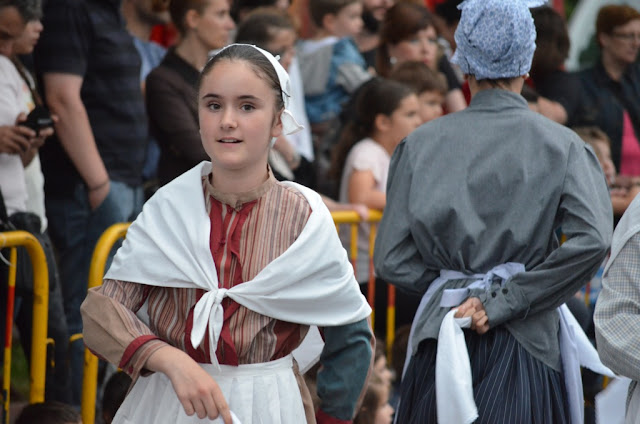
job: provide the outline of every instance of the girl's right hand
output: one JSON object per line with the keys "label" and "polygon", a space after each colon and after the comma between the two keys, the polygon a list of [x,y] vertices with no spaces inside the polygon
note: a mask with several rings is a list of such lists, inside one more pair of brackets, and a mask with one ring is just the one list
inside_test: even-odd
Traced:
{"label": "girl's right hand", "polygon": [[169,378],[179,400],[188,416],[196,415],[201,419],[207,417],[212,420],[221,417],[225,424],[233,424],[229,407],[220,388],[214,379],[205,371],[190,357],[184,352],[174,347],[167,345],[153,353],[147,361],[146,368],[165,373]]}

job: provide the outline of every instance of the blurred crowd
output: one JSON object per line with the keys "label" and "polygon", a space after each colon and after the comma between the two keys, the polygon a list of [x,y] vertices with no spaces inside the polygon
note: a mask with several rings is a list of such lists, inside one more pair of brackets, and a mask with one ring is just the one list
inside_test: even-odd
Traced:
{"label": "blurred crowd", "polygon": [[[49,334],[55,341],[47,377],[46,400],[80,406],[84,344],[80,338],[69,343],[71,335],[83,332],[80,305],[86,296],[89,267],[94,247],[102,232],[114,223],[132,221],[157,189],[208,158],[200,141],[196,87],[201,70],[216,51],[233,42],[257,45],[276,56],[291,77],[292,112],[305,129],[293,135],[278,137],[269,155],[269,165],[276,179],[296,181],[321,193],[329,210],[355,210],[366,220],[369,209],[385,211],[388,168],[396,146],[418,126],[465,108],[471,98],[464,74],[449,61],[457,46],[453,34],[460,18],[459,0],[310,0],[61,0],[0,0],[0,230],[23,229],[35,234],[46,250],[50,275]],[[532,110],[574,130],[595,152],[606,178],[616,220],[622,215],[640,189],[640,12],[629,6],[603,6],[594,24],[600,54],[595,65],[575,73],[564,70],[570,44],[565,17],[548,5],[531,10],[538,35],[533,65],[522,93]],[[355,423],[389,424],[406,351],[406,338],[418,301],[398,292],[398,324],[391,364],[386,363],[383,340],[379,340],[374,376],[371,380]],[[31,331],[29,269],[18,271],[23,282],[17,293],[16,321],[25,353],[29,356]],[[360,225],[356,274],[362,286],[369,280],[369,227]],[[593,334],[591,309],[577,301],[576,312],[588,334]],[[385,293],[376,296],[378,334],[384,325]],[[114,391],[124,396],[127,383],[111,384],[105,399]],[[6,301],[6,265],[2,270],[2,302]],[[590,298],[592,307],[598,290],[595,284]]]}

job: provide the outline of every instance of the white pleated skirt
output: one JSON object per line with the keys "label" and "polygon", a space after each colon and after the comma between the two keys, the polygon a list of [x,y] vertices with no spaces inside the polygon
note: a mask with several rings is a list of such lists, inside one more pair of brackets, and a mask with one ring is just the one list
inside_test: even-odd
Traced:
{"label": "white pleated skirt", "polygon": [[[234,424],[299,424],[307,422],[298,384],[293,371],[292,355],[271,362],[236,366],[221,365],[220,372],[212,364],[200,364],[218,383],[233,414]],[[162,423],[181,424],[208,423],[223,424],[222,419],[211,420],[207,418],[199,419],[197,415],[187,416],[177,397],[168,377],[162,373],[155,373],[149,376],[139,378],[118,411],[113,421],[114,424],[153,424]]]}

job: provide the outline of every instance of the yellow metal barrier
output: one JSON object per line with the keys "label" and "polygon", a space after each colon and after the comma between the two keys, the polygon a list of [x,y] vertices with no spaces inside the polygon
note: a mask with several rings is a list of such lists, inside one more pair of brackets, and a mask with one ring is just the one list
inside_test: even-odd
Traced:
{"label": "yellow metal barrier", "polygon": [[[369,265],[368,300],[373,309],[375,298],[375,278],[373,274],[373,265],[372,258],[377,225],[382,216],[382,212],[370,210],[368,219],[363,221],[355,211],[346,211],[332,212],[332,217],[338,231],[340,225],[350,225],[351,239],[349,256],[355,269],[358,251],[357,244],[358,224],[364,222],[371,223],[369,246]],[[109,227],[103,234],[96,245],[92,258],[89,276],[89,288],[96,287],[102,284],[106,263],[113,245],[119,240],[125,237],[130,223],[120,223]],[[95,423],[95,406],[97,387],[98,358],[85,347],[85,360],[83,380],[83,390],[81,411],[83,423],[90,424]],[[389,352],[393,340],[395,328],[395,287],[388,285],[389,295],[387,319],[387,352]],[[375,318],[375,309],[372,318],[372,325]]]}
{"label": "yellow metal barrier", "polygon": [[25,231],[0,232],[0,248],[11,247],[10,254],[10,260],[8,292],[8,303],[6,309],[7,318],[5,344],[3,395],[3,412],[4,422],[8,422],[10,398],[11,350],[13,323],[13,311],[15,295],[15,291],[17,256],[16,246],[23,246],[28,252],[33,268],[33,322],[31,347],[30,390],[29,403],[43,402],[45,395],[46,356],[49,285],[47,264],[45,254],[38,240],[31,234]]}
{"label": "yellow metal barrier", "polygon": [[[356,272],[356,265],[358,253],[358,224],[365,222],[370,223],[369,242],[369,268],[368,273],[369,277],[367,291],[367,299],[373,310],[371,318],[371,325],[375,326],[375,300],[376,284],[373,265],[373,256],[377,226],[382,217],[382,212],[370,209],[368,219],[362,220],[356,212],[352,211],[346,211],[332,212],[332,216],[338,232],[340,225],[350,225],[350,243],[348,251],[350,259]],[[391,347],[394,340],[395,332],[395,287],[388,283],[387,308],[386,337],[386,349],[389,361],[390,359]]]}
{"label": "yellow metal barrier", "polygon": [[[89,275],[89,288],[100,286],[102,283],[106,264],[113,245],[119,240],[125,237],[128,228],[131,223],[119,223],[111,226],[103,233],[97,243],[93,253]],[[85,347],[85,359],[83,378],[81,412],[83,424],[93,424],[95,421],[95,407],[97,388],[98,358]]]}

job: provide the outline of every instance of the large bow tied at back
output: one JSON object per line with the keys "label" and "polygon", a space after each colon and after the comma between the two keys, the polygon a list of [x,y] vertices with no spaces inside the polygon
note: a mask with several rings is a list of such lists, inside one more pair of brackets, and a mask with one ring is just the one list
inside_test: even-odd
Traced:
{"label": "large bow tied at back", "polygon": [[462,10],[461,19],[455,34],[457,48],[452,61],[460,66],[463,73],[475,76],[477,80],[486,79],[511,78],[523,75],[529,72],[535,48],[536,32],[529,8],[545,5],[545,0],[467,0],[457,7]]}

